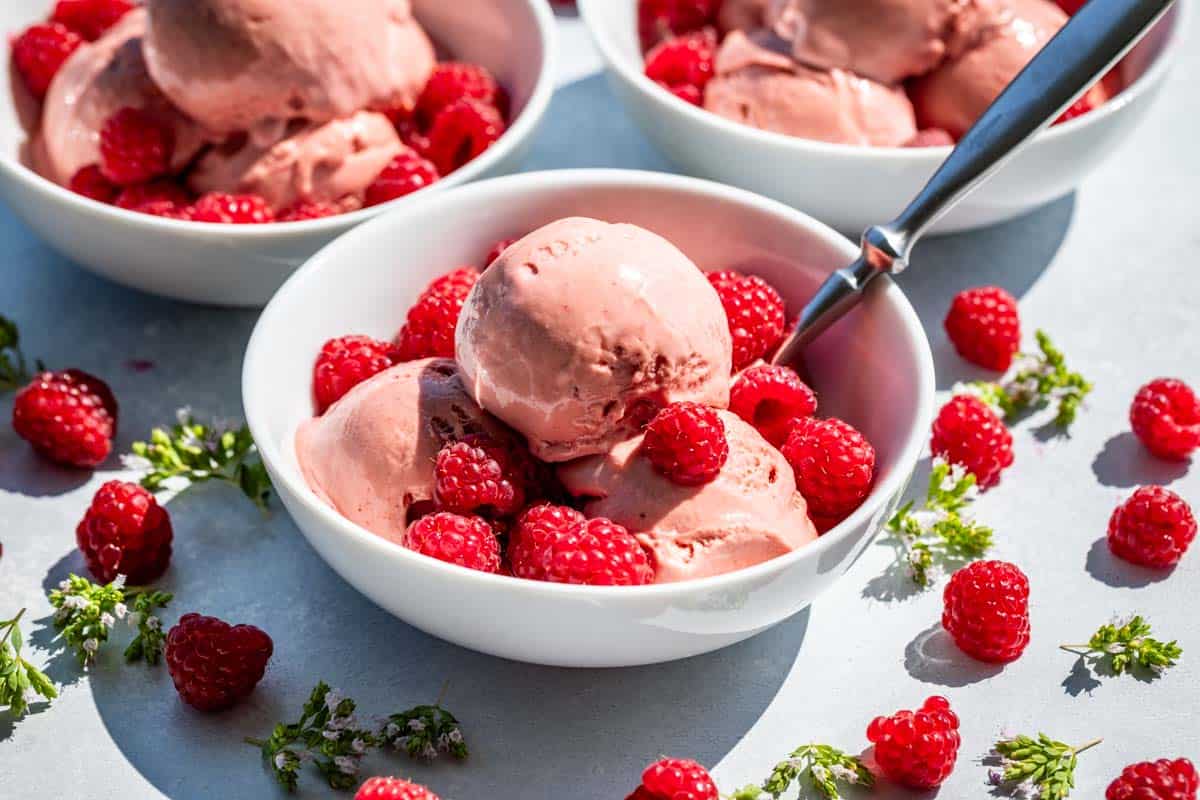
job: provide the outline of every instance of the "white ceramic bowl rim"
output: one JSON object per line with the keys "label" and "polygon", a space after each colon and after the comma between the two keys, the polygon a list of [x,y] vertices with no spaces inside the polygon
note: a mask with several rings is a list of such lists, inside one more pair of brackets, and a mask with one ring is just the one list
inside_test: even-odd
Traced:
{"label": "white ceramic bowl rim", "polygon": [[[186,230],[194,233],[208,231],[223,238],[267,239],[297,234],[332,232],[377,216],[390,205],[405,202],[410,196],[398,198],[379,205],[329,217],[295,222],[243,225],[177,220],[129,211],[82,196],[43,177],[13,156],[0,156],[0,169],[6,170],[13,178],[30,184],[32,188],[59,201],[114,219],[135,217],[139,223],[165,230]],[[557,72],[556,25],[553,12],[544,0],[531,0],[528,4],[536,24],[538,37],[542,45],[542,65],[532,93],[522,111],[496,142],[480,155],[453,173],[456,183],[471,182],[533,133],[533,128],[541,118],[554,93]]]}
{"label": "white ceramic bowl rim", "polygon": [[[954,147],[948,145],[916,148],[882,147],[826,142],[763,130],[718,116],[666,92],[640,70],[632,69],[597,22],[595,8],[618,0],[578,0],[580,12],[597,46],[609,67],[620,72],[623,78],[645,91],[651,91],[699,124],[711,125],[752,142],[767,143],[828,156],[852,158],[871,157],[886,159],[907,159],[935,164],[944,160]],[[1046,129],[1037,135],[1037,140],[1057,138],[1098,122],[1102,118],[1116,113],[1158,82],[1174,60],[1175,52],[1181,45],[1191,11],[1192,0],[1179,0],[1174,7],[1177,16],[1167,41],[1146,70],[1116,96],[1098,109]],[[626,3],[637,0],[619,0]]]}
{"label": "white ceramic bowl rim", "polygon": [[[636,603],[650,595],[666,599],[737,586],[802,558],[818,557],[869,519],[890,496],[898,495],[911,475],[902,467],[874,485],[869,496],[855,512],[817,540],[786,555],[734,572],[690,581],[634,587],[598,587],[555,584],[484,573],[425,557],[387,540],[350,521],[316,496],[296,470],[272,469],[273,477],[286,483],[289,492],[326,523],[347,536],[363,538],[381,557],[398,556],[409,560],[414,568],[453,574],[517,592],[563,594],[612,602],[626,599]],[[686,192],[723,200],[731,200],[778,217],[782,224],[799,225],[830,241],[849,241],[826,225],[783,204],[746,191],[704,180],[661,173],[613,169],[583,169],[525,173],[486,180],[431,197],[419,211],[452,213],[458,199],[473,193],[503,195],[513,186],[534,190],[577,186],[581,188],[629,186]],[[259,360],[269,358],[261,341],[264,329],[284,321],[277,318],[288,297],[335,260],[344,243],[371,238],[379,227],[405,225],[405,215],[415,211],[401,207],[355,228],[324,247],[293,274],[264,309],[247,344],[242,383],[246,420],[267,466],[284,464],[287,459],[279,443],[268,437],[258,421],[258,390],[255,378]],[[900,288],[888,279],[878,287],[898,308],[906,323],[900,332],[918,354],[919,412],[895,462],[900,465],[915,463],[925,446],[931,423],[935,387],[932,355],[919,318]]]}

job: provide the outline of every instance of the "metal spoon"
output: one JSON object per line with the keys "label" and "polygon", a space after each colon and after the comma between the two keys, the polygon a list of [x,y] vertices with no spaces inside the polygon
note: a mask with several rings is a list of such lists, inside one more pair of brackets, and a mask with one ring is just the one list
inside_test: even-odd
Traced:
{"label": "metal spoon", "polygon": [[799,366],[804,347],[858,302],[867,286],[880,274],[898,274],[908,266],[913,246],[936,221],[988,178],[1027,141],[1053,121],[1125,55],[1167,11],[1174,0],[1091,0],[1046,44],[965,135],[911,204],[893,222],[868,228],[862,236],[862,253],[852,264],[830,275],[803,309],[796,325],[771,362]]}

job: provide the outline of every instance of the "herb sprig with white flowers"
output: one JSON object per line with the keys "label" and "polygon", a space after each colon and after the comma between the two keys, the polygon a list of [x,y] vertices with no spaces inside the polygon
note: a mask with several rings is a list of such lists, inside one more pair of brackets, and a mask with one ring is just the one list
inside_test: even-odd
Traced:
{"label": "herb sprig with white flowers", "polygon": [[1135,616],[1122,624],[1108,624],[1101,626],[1086,644],[1062,645],[1061,649],[1081,657],[1093,665],[1105,668],[1114,675],[1121,675],[1139,668],[1155,675],[1176,664],[1183,651],[1175,640],[1164,642],[1151,637],[1152,627],[1142,616]]}
{"label": "herb sprig with white flowers", "polygon": [[999,382],[975,381],[955,387],[956,392],[961,391],[973,394],[994,407],[1003,415],[1010,418],[1029,409],[1053,406],[1055,410],[1054,424],[1065,429],[1073,423],[1084,400],[1094,386],[1079,373],[1072,371],[1067,367],[1064,354],[1053,343],[1044,331],[1038,329],[1036,336],[1039,352],[1032,354],[1024,353],[1019,355],[1008,375]]}
{"label": "herb sprig with white flowers", "polygon": [[[17,389],[27,383],[31,378],[25,357],[20,348],[20,339],[17,325],[11,320],[0,314],[0,392],[5,392]],[[42,365],[38,361],[37,368],[40,369]]]}
{"label": "herb sprig with white flowers", "polygon": [[21,609],[14,618],[0,622],[0,709],[6,708],[13,717],[19,719],[28,712],[30,704],[40,697],[48,701],[57,697],[57,691],[47,676],[21,656],[23,640],[19,625],[26,609]]}
{"label": "herb sprig with white flowers", "polygon": [[1021,786],[1027,785],[1036,789],[1039,800],[1062,800],[1068,796],[1075,783],[1074,777],[1078,755],[1102,742],[1099,738],[1077,748],[1051,739],[1041,732],[1036,738],[1024,735],[1003,739],[995,744],[994,749],[1000,760],[1003,771],[993,771],[988,775],[992,784],[998,786],[1007,784]]}
{"label": "herb sprig with white flowers", "polygon": [[739,790],[732,795],[730,800],[757,800],[767,795],[776,799],[782,796],[797,781],[807,779],[812,789],[827,800],[840,800],[839,783],[869,788],[874,785],[874,776],[859,759],[831,746],[822,744],[808,744],[800,747],[790,753],[788,758],[778,763],[761,787],[749,786]]}
{"label": "herb sprig with white flowers", "polygon": [[[118,621],[126,621],[137,628],[137,633],[124,652],[128,661],[144,660],[150,664],[158,664],[164,641],[161,620],[153,613],[155,609],[165,607],[173,598],[171,594],[149,589],[126,589],[124,575],[105,585],[96,584],[73,573],[49,594],[49,601],[56,610],[54,624],[67,645],[74,649],[81,664],[86,667],[94,662],[99,651]],[[132,602],[133,614],[128,610]]]}

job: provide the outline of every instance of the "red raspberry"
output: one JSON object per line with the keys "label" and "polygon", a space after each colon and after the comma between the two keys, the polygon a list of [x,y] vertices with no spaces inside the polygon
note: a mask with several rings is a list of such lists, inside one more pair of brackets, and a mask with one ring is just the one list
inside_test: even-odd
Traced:
{"label": "red raspberry", "polygon": [[542,563],[542,556],[556,538],[567,534],[577,526],[586,522],[584,515],[576,509],[566,506],[547,504],[538,504],[530,507],[522,513],[511,530],[508,553],[513,575],[517,577],[535,580],[544,580],[545,572]]}
{"label": "red raspberry", "polygon": [[363,783],[354,796],[354,800],[439,800],[438,796],[424,786],[394,777],[372,777]]}
{"label": "red raspberry", "polygon": [[955,144],[955,139],[949,133],[942,129],[938,128],[928,128],[920,130],[909,140],[904,145],[904,147],[911,148],[917,148],[947,146],[951,146]]}
{"label": "red raspberry", "polygon": [[500,567],[500,547],[495,532],[486,520],[479,517],[459,515],[447,512],[438,512],[421,518],[410,525],[404,537],[405,546],[419,553],[445,562],[480,571],[492,573],[498,572]]}
{"label": "red raspberry", "polygon": [[457,62],[442,62],[437,65],[430,76],[417,102],[417,111],[424,120],[433,120],[444,109],[460,100],[472,98],[503,112],[507,101],[497,81],[487,69],[479,65]]}
{"label": "red raspberry", "polygon": [[698,30],[714,23],[721,0],[639,0],[638,11],[639,34],[643,49],[647,50],[664,39]]}
{"label": "red raspberry", "polygon": [[869,494],[874,475],[875,451],[862,434],[849,424],[837,418],[823,419],[803,417],[796,420],[781,451],[793,469],[798,490],[807,502],[811,516],[834,522],[843,518],[859,506]]}
{"label": "red raspberry", "polygon": [[466,298],[478,277],[478,273],[474,268],[464,267],[453,271],[437,279],[428,287],[408,313],[405,323],[396,339],[399,349],[399,357],[402,362],[431,357],[453,358],[455,330],[461,310]]}
{"label": "red raspberry", "polygon": [[968,361],[982,367],[1002,372],[1008,369],[1020,346],[1020,322],[1016,300],[1004,289],[997,287],[980,287],[963,291],[956,295],[944,323],[944,327],[957,352]]}
{"label": "red raspberry", "polygon": [[635,538],[623,527],[603,518],[587,520],[576,510],[561,506],[539,505],[529,509],[519,518],[513,530],[509,553],[515,577],[561,583],[595,585],[641,585],[653,581],[653,572],[647,555]]}
{"label": "red raspberry", "polygon": [[794,370],[784,366],[760,365],[748,369],[739,376],[731,389],[730,410],[752,425],[774,446],[780,447],[786,440],[793,422],[797,417],[810,417],[816,412],[818,404],[815,393],[800,378]]}
{"label": "red raspberry", "polygon": [[1088,0],[1057,0],[1057,4],[1069,15],[1073,15],[1079,11]]}
{"label": "red raspberry", "polygon": [[149,183],[130,186],[123,188],[116,198],[115,205],[123,209],[160,216],[183,218],[192,199],[187,191],[177,183],[169,180],[158,180]]}
{"label": "red raspberry", "polygon": [[174,131],[143,110],[125,106],[105,121],[100,132],[101,172],[110,180],[119,185],[131,185],[143,183],[162,176],[169,172],[175,145]]}
{"label": "red raspberry", "polygon": [[51,18],[53,22],[59,23],[73,30],[88,41],[94,41],[99,38],[125,15],[136,6],[129,0],[58,0]]}
{"label": "red raspberry", "polygon": [[441,509],[461,514],[490,512],[500,516],[512,515],[524,505],[525,491],[521,474],[505,448],[488,437],[472,435],[460,441],[448,444],[439,452],[435,465],[435,499]]}
{"label": "red raspberry", "polygon": [[714,74],[714,62],[717,43],[715,34],[711,29],[666,40],[654,47],[646,56],[645,75],[689,102],[699,106],[705,87]]}
{"label": "red raspberry", "polygon": [[1029,585],[1027,577],[1014,564],[998,561],[981,561],[970,564],[954,574],[945,589],[942,624],[962,651],[980,661],[996,663],[1012,662],[1021,656],[1030,639],[1030,627],[1028,607]]}
{"label": "red raspberry", "polygon": [[188,612],[167,634],[165,649],[167,667],[175,686],[183,701],[201,711],[217,711],[230,708],[249,695],[262,677],[273,650],[273,641],[263,630],[251,625],[231,625],[217,618]]}
{"label": "red raspberry", "polygon": [[329,340],[324,344],[315,364],[313,382],[318,414],[322,413],[359,383],[392,366],[397,360],[397,351],[395,345],[363,335],[352,335]]}
{"label": "red raspberry", "polygon": [[931,450],[934,454],[961,465],[974,475],[980,489],[986,489],[998,483],[1002,472],[1013,463],[1012,436],[1005,424],[989,406],[974,396],[957,394],[942,408],[932,426]]}
{"label": "red raspberry", "polygon": [[123,574],[131,585],[146,585],[162,575],[168,567],[172,551],[173,529],[168,513],[147,490],[136,484],[118,481],[109,481],[101,486],[76,530],[76,540],[90,571],[99,582],[108,583]]}
{"label": "red raspberry", "polygon": [[275,221],[274,213],[265,200],[258,195],[246,194],[235,195],[217,192],[212,192],[199,197],[191,211],[191,219],[199,222],[233,224],[263,224]]}
{"label": "red raspberry", "polygon": [[451,104],[438,112],[432,123],[428,134],[429,144],[424,153],[442,175],[447,175],[481,154],[502,136],[506,128],[503,117],[495,107],[479,101],[468,98]]}
{"label": "red raspberry", "polygon": [[1053,124],[1060,124],[1084,115],[1092,111],[1096,106],[1090,91],[1082,96],[1070,106],[1057,118]]}
{"label": "red raspberry", "polygon": [[1195,800],[1200,789],[1200,777],[1191,761],[1185,758],[1172,760],[1164,759],[1137,763],[1126,767],[1119,776],[1106,789],[1105,800]]}
{"label": "red raspberry", "polygon": [[341,210],[336,205],[315,201],[299,201],[278,214],[277,222],[300,222],[330,217],[340,214]]}
{"label": "red raspberry", "polygon": [[730,453],[723,423],[715,410],[694,402],[678,402],[663,408],[647,425],[642,445],[643,452],[657,471],[676,484],[686,486],[699,486],[716,480]]}
{"label": "red raspberry", "polygon": [[917,712],[902,710],[889,717],[881,716],[874,719],[867,728],[866,736],[874,746],[874,757],[884,774],[892,781],[908,788],[919,790],[932,789],[942,784],[954,768],[960,744],[959,721],[946,698],[932,695]]}
{"label": "red raspberry", "polygon": [[439,180],[439,173],[434,164],[411,150],[406,150],[395,156],[392,160],[367,187],[365,194],[365,206],[375,206],[405,196],[431,185]]}
{"label": "red raspberry", "polygon": [[15,396],[13,407],[13,428],[20,437],[28,441],[37,452],[50,460],[64,465],[88,468],[98,466],[110,455],[117,424],[117,403],[109,387],[101,380],[80,370],[72,369],[62,372],[43,372]]}
{"label": "red raspberry", "polygon": [[102,203],[109,204],[114,202],[120,189],[105,177],[97,165],[92,165],[79,169],[69,181],[68,187],[71,191]]}
{"label": "red raspberry", "polygon": [[1197,534],[1197,522],[1188,503],[1172,491],[1159,486],[1147,486],[1137,489],[1129,499],[1115,509],[1110,518],[1107,536],[1110,549],[1117,556],[1131,563],[1148,567],[1161,568],[1172,567],[1180,561]]}
{"label": "red raspberry", "polygon": [[642,776],[642,784],[631,798],[650,800],[719,800],[718,790],[707,770],[697,762],[684,759],[664,758],[647,767]]}
{"label": "red raspberry", "polygon": [[1162,378],[1148,383],[1139,390],[1131,406],[1130,421],[1133,432],[1152,453],[1162,458],[1174,460],[1186,460],[1200,445],[1200,400],[1190,387],[1181,380]]}
{"label": "red raspberry", "polygon": [[31,26],[13,40],[11,47],[13,64],[31,94],[39,100],[44,98],[53,79],[65,61],[83,42],[81,37],[61,24],[49,23]]}
{"label": "red raspberry", "polygon": [[495,243],[487,255],[484,265],[485,270],[509,247],[517,242],[517,239],[504,239]]}
{"label": "red raspberry", "polygon": [[743,369],[756,360],[765,356],[777,346],[784,335],[785,321],[785,304],[777,291],[764,280],[756,276],[746,276],[734,271],[711,272],[707,277],[718,293],[727,316],[733,342],[733,367],[735,371]]}

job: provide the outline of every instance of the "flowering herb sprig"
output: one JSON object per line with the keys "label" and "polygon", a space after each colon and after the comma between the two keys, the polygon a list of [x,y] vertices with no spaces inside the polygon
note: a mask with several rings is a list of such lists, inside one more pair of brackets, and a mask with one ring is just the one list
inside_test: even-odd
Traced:
{"label": "flowering herb sprig", "polygon": [[827,800],[841,800],[839,784],[853,785],[870,789],[874,784],[874,776],[859,759],[831,746],[822,744],[808,744],[800,747],[790,753],[788,758],[778,763],[761,787],[749,786],[739,790],[732,795],[730,800],[757,800],[764,797],[779,798],[795,783],[806,779],[813,790]]}
{"label": "flowering herb sprig", "polygon": [[436,758],[439,753],[445,753],[457,760],[464,760],[469,754],[458,719],[438,705],[421,705],[407,711],[389,716],[380,733],[381,743],[407,752],[410,757],[428,762]]}
{"label": "flowering herb sprig", "polygon": [[[96,584],[85,578],[72,574],[50,593],[49,601],[56,610],[53,621],[67,645],[74,649],[81,664],[86,667],[93,663],[118,621],[127,620],[137,628],[137,634],[125,651],[127,661],[143,660],[151,664],[158,664],[164,641],[161,622],[153,613],[154,609],[165,607],[172,598],[170,594],[153,590],[126,589],[124,576],[119,575],[111,583],[104,585]],[[134,615],[129,614],[129,603],[134,605]]]}
{"label": "flowering herb sprig", "polygon": [[1072,645],[1062,645],[1061,649],[1080,656],[1093,664],[1106,667],[1113,675],[1120,675],[1138,668],[1148,671],[1155,675],[1176,664],[1183,651],[1175,640],[1163,642],[1152,637],[1151,625],[1142,616],[1135,616],[1122,624],[1108,624],[1101,626],[1086,644]]}
{"label": "flowering herb sprig", "polygon": [[975,395],[996,408],[1004,416],[1011,417],[1029,409],[1050,406],[1055,408],[1055,424],[1066,429],[1073,423],[1086,396],[1092,391],[1093,385],[1080,374],[1067,368],[1064,354],[1053,343],[1044,331],[1038,329],[1036,336],[1039,352],[1031,354],[1024,353],[1019,355],[1008,375],[999,382],[974,381],[955,388]]}
{"label": "flowering herb sprig", "polygon": [[171,594],[153,590],[139,591],[135,590],[131,597],[127,591],[127,602],[132,599],[132,610],[129,615],[129,622],[136,627],[137,633],[124,652],[127,661],[132,662],[142,660],[151,665],[157,665],[164,649],[165,636],[161,619],[153,612],[157,609],[165,607],[173,598]]}
{"label": "flowering herb sprig", "polygon": [[1037,797],[1041,800],[1062,800],[1068,796],[1075,783],[1074,777],[1078,755],[1100,743],[1098,739],[1076,748],[1050,738],[1041,732],[1036,738],[1024,735],[1003,739],[995,744],[994,749],[1000,760],[1002,771],[989,772],[989,781],[996,786],[1006,785],[1030,786],[1037,790]]}
{"label": "flowering herb sprig", "polygon": [[[0,314],[0,392],[6,392],[19,388],[28,382],[31,378],[26,359],[20,348],[20,339],[18,326],[11,320]],[[40,362],[36,366],[41,369]]]}
{"label": "flowering herb sprig", "polygon": [[7,709],[14,718],[21,718],[28,712],[30,704],[40,697],[48,701],[57,697],[57,690],[45,674],[21,656],[23,640],[19,625],[26,609],[22,609],[11,619],[0,621],[0,709]]}
{"label": "flowering herb sprig", "polygon": [[272,485],[247,425],[236,427],[221,423],[204,424],[196,421],[188,409],[181,409],[177,414],[177,423],[169,429],[153,428],[149,440],[132,443],[132,455],[123,459],[127,467],[146,471],[140,484],[152,492],[167,489],[182,489],[191,484],[214,480],[224,481],[235,485],[262,510],[266,511]]}

